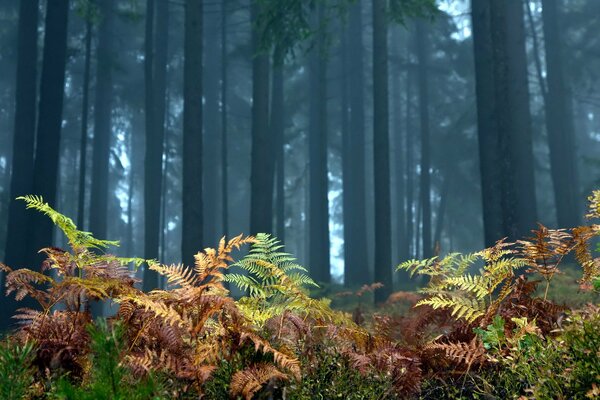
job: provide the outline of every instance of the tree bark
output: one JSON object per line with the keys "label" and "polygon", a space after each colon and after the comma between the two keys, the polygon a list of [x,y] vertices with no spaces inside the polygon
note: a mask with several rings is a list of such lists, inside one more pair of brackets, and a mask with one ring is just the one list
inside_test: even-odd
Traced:
{"label": "tree bark", "polygon": [[[69,4],[68,0],[55,1],[47,10],[45,24],[44,46],[40,88],[39,110],[36,137],[36,147],[33,176],[33,193],[41,196],[51,205],[56,206],[57,198],[57,186],[59,171],[60,145],[67,50],[67,37]],[[53,245],[53,231],[54,225],[47,217],[38,213],[29,213],[29,225],[30,233],[29,238],[31,255],[35,255],[39,249]],[[32,259],[32,264],[36,265],[44,258],[40,255]]]}
{"label": "tree bark", "polygon": [[391,254],[391,225],[389,143],[388,64],[387,28],[386,13],[386,0],[373,0],[373,65],[374,149],[375,227],[375,281],[383,283],[384,287],[375,292],[375,303],[384,302],[393,291],[392,283]]}
{"label": "tree bark", "polygon": [[112,68],[113,58],[111,49],[114,12],[114,0],[107,0],[99,3],[101,17],[98,33],[94,121],[93,155],[92,166],[91,210],[89,226],[92,233],[99,238],[106,238],[107,232],[108,198],[109,161],[112,130],[111,117],[113,90]]}
{"label": "tree bark", "polygon": [[546,60],[546,70],[548,93],[544,98],[545,102],[546,125],[550,152],[550,163],[557,217],[558,227],[567,228],[579,225],[580,221],[580,192],[577,173],[573,118],[567,103],[571,100],[570,92],[565,81],[561,35],[559,8],[559,0],[542,0],[542,11]]}
{"label": "tree bark", "polygon": [[[20,268],[27,267],[28,237],[27,224],[30,211],[26,210],[22,201],[17,201],[16,197],[33,193],[32,192],[35,131],[37,90],[36,86],[37,78],[38,0],[19,2],[19,13],[16,74],[15,107],[14,136],[13,142],[12,171],[10,183],[10,194],[5,253],[4,262],[12,268]],[[0,326],[8,327],[15,303],[4,295],[5,279],[3,272],[0,276]]]}
{"label": "tree bark", "polygon": [[[309,180],[310,184],[309,207],[309,264],[312,277],[318,282],[329,284],[331,279],[330,266],[330,255],[328,198],[327,133],[327,62],[325,52],[325,40],[323,33],[319,33],[316,46],[311,56],[310,77],[310,91],[311,95],[310,110],[309,155]],[[325,17],[324,8],[321,4],[317,10],[316,24],[321,24]]]}
{"label": "tree bark", "polygon": [[365,158],[365,100],[364,96],[365,86],[364,57],[362,11],[361,3],[358,2],[350,7],[347,37],[348,81],[349,125],[344,146],[344,163],[343,180],[344,210],[344,271],[345,283],[351,285],[360,285],[372,281],[369,267],[367,233],[366,207]]}
{"label": "tree bark", "polygon": [[[146,94],[145,99],[146,143],[145,166],[144,171],[145,189],[145,246],[144,255],[146,259],[158,259],[159,252],[161,217],[161,206],[163,171],[163,159],[165,135],[165,123],[166,75],[168,52],[169,11],[168,2],[148,0],[147,4],[145,58],[145,80]],[[149,291],[158,287],[158,273],[146,269],[144,276],[143,289]]]}
{"label": "tree bark", "polygon": [[222,185],[221,189],[222,193],[222,217],[223,235],[227,237],[229,233],[229,217],[228,213],[229,209],[228,178],[228,124],[227,120],[228,114],[228,58],[227,49],[228,37],[227,26],[228,0],[222,1],[221,20],[221,131],[222,135],[221,140],[221,165]]}
{"label": "tree bark", "polygon": [[420,172],[420,198],[422,217],[422,240],[423,258],[429,258],[433,256],[431,213],[431,198],[430,155],[431,151],[430,146],[429,87],[428,81],[429,55],[429,35],[425,20],[419,19],[416,24],[416,49],[418,64],[418,91],[420,126],[421,149]]}
{"label": "tree bark", "polygon": [[[273,167],[272,156],[273,152],[269,130],[269,56],[260,50],[260,34],[256,25],[252,31],[252,52],[253,56],[252,71],[252,127],[251,174],[250,234],[265,233],[272,233],[273,200]],[[251,9],[251,20],[256,22],[260,9],[260,1],[252,0]]]}
{"label": "tree bark", "polygon": [[79,158],[79,183],[77,224],[80,229],[85,230],[85,209],[87,150],[88,144],[88,127],[89,105],[89,92],[90,80],[91,58],[92,30],[92,16],[87,7],[88,11],[85,16],[86,20],[86,25],[84,59],[84,70],[82,94],[81,127]]}
{"label": "tree bark", "polygon": [[185,17],[184,60],[184,110],[183,133],[183,160],[182,239],[182,258],[185,265],[194,265],[194,255],[203,248],[203,226],[202,149],[202,123],[203,119],[202,108],[202,97],[203,23],[203,11],[202,2],[193,0],[187,0]]}

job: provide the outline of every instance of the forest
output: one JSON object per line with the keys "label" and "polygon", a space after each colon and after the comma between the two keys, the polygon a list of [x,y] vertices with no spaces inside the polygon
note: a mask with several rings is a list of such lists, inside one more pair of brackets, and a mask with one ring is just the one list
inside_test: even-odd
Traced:
{"label": "forest", "polygon": [[600,399],[600,34],[600,0],[3,0],[0,9],[0,399],[359,399]]}

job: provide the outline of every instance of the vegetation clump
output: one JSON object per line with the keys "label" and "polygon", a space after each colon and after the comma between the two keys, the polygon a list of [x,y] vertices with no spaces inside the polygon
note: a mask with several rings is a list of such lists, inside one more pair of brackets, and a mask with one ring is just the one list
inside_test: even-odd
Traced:
{"label": "vegetation clump", "polygon": [[[221,240],[217,248],[196,253],[194,266],[160,264],[149,260],[148,268],[167,278],[165,288],[144,292],[137,288],[129,265],[140,266],[145,260],[118,258],[102,252],[114,243],[94,238],[91,234],[79,231],[71,220],[55,211],[39,197],[25,196],[26,205],[47,214],[66,236],[71,249],[43,248],[47,258],[39,272],[0,265],[6,275],[6,290],[19,300],[29,296],[37,301],[39,309],[21,308],[15,316],[20,327],[0,343],[0,395],[4,398],[93,399],[239,398],[334,399],[455,398],[592,398],[600,394],[600,322],[598,307],[590,304],[577,310],[553,302],[550,287],[570,253],[584,270],[578,285],[584,290],[593,290],[600,276],[600,261],[592,252],[591,243],[600,232],[600,224],[555,231],[540,225],[531,238],[511,243],[501,240],[488,249],[468,255],[450,254],[442,258],[406,261],[397,268],[430,279],[419,295],[403,292],[394,293],[387,302],[408,301],[416,306],[403,315],[358,308],[352,313],[333,310],[328,300],[311,298],[309,288],[318,286],[274,238],[265,234]],[[116,315],[93,321],[91,303],[110,301],[119,305]],[[589,218],[600,218],[599,191],[592,196]],[[236,262],[231,254],[245,245],[250,245],[250,253]],[[382,286],[374,284],[343,296],[362,296]],[[224,283],[236,286],[246,294],[235,300]],[[540,292],[535,290],[539,282],[545,282]]]}

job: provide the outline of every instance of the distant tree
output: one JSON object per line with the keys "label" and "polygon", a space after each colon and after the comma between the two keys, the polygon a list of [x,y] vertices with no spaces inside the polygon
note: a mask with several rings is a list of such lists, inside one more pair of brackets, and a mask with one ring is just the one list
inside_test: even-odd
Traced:
{"label": "distant tree", "polygon": [[[161,1],[147,0],[145,40],[145,58],[144,62],[146,99],[145,117],[146,125],[146,151],[144,169],[145,183],[144,187],[145,193],[145,243],[144,258],[149,259],[158,259],[160,231],[162,187],[163,159],[165,135],[166,95],[166,79],[168,55],[169,9],[167,1]],[[155,271],[146,270],[144,274],[144,281],[143,288],[148,291],[158,287],[158,275]]]}
{"label": "distant tree", "polygon": [[222,184],[221,189],[222,203],[221,207],[222,215],[223,236],[228,236],[229,216],[228,159],[228,101],[228,47],[228,35],[227,24],[228,20],[227,16],[228,12],[228,0],[223,0],[221,8],[221,170]]}
{"label": "distant tree", "polygon": [[269,130],[269,55],[263,49],[261,25],[257,23],[261,12],[262,2],[257,0],[251,0],[251,18],[253,25],[251,42],[253,58],[252,63],[252,122],[251,175],[250,182],[251,186],[250,213],[250,230],[251,234],[262,233],[272,233],[273,199],[273,189],[274,169],[272,140]]}
{"label": "distant tree", "polygon": [[419,105],[421,149],[420,156],[420,188],[419,188],[422,217],[422,234],[423,258],[429,258],[433,256],[432,234],[431,211],[431,181],[430,172],[431,160],[430,127],[429,98],[429,78],[428,74],[429,62],[429,35],[427,27],[427,22],[422,19],[418,19],[416,23],[416,49],[418,68],[418,95]]}
{"label": "distant tree", "polygon": [[285,239],[285,170],[284,166],[285,162],[284,154],[285,138],[284,70],[284,60],[282,52],[276,48],[273,53],[273,68],[271,89],[270,126],[271,134],[275,143],[275,161],[276,165],[275,172],[276,177],[275,186],[276,203],[275,207],[276,215],[276,235],[283,243]]}
{"label": "distant tree", "polygon": [[388,29],[386,0],[373,0],[373,102],[374,118],[373,122],[374,138],[375,225],[375,272],[374,281],[384,283],[384,287],[375,292],[375,302],[380,303],[386,300],[392,292],[391,237],[391,225],[389,143],[389,112],[388,89],[388,45],[387,41]]}
{"label": "distant tree", "polygon": [[[44,34],[44,45],[40,87],[39,109],[36,136],[36,147],[34,163],[32,193],[43,196],[44,200],[53,205],[57,203],[57,186],[59,171],[60,136],[61,137],[66,64],[67,58],[67,44],[69,1],[65,0],[52,1],[52,6],[47,7]],[[49,219],[34,213],[29,213],[29,232],[30,254],[35,255],[39,249],[53,245],[53,224]],[[30,259],[34,265],[42,260],[41,256]]]}
{"label": "distant tree", "polygon": [[[16,74],[15,107],[12,167],[7,234],[4,263],[13,268],[26,267],[28,247],[28,238],[27,223],[29,214],[25,209],[21,201],[17,201],[16,197],[32,193],[36,108],[37,92],[36,88],[37,78],[38,0],[19,2],[19,13]],[[14,304],[8,297],[1,295],[0,303],[0,327],[6,327],[9,322]],[[4,274],[0,274],[0,287],[4,293]]]}
{"label": "distant tree", "polygon": [[110,148],[112,132],[111,118],[113,90],[113,57],[111,47],[113,43],[114,15],[114,0],[106,0],[99,3],[100,22],[98,31],[94,117],[94,129],[92,163],[92,180],[89,229],[93,232],[96,237],[105,238],[107,234],[109,164]]}
{"label": "distant tree", "polygon": [[202,131],[203,114],[202,109],[203,14],[203,7],[202,2],[194,0],[186,0],[185,16],[184,53],[184,106],[183,129],[183,177],[182,194],[183,198],[182,207],[182,260],[185,265],[194,265],[194,255],[203,248],[203,219],[202,156],[203,152]]}
{"label": "distant tree", "polygon": [[348,25],[346,37],[347,49],[347,63],[343,63],[347,69],[348,119],[348,128],[343,138],[343,180],[344,212],[343,216],[344,232],[344,281],[346,285],[358,285],[366,283],[371,281],[367,248],[367,239],[365,165],[365,83],[362,11],[361,3],[357,2],[349,9]]}
{"label": "distant tree", "polygon": [[[328,146],[327,117],[327,63],[324,33],[317,35],[317,43],[310,56],[309,79],[310,102],[309,121],[309,208],[308,212],[309,230],[309,265],[312,278],[318,282],[329,283],[331,279],[330,262],[329,219],[327,151]],[[320,5],[316,11],[316,25],[321,24],[326,19],[324,6]]]}
{"label": "distant tree", "polygon": [[560,0],[542,0],[542,10],[546,66],[547,93],[544,92],[546,127],[550,152],[550,164],[558,226],[563,227],[573,227],[579,224],[581,211],[579,182],[576,165],[575,134],[573,123],[573,117],[569,103],[572,99],[565,77],[563,62],[564,55],[563,48],[563,32],[560,25]]}

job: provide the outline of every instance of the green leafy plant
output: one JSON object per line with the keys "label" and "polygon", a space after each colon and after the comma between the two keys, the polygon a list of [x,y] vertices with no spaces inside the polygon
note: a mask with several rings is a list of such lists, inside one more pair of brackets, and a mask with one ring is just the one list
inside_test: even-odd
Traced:
{"label": "green leafy plant", "polygon": [[29,393],[34,382],[34,376],[35,370],[32,364],[35,353],[35,347],[33,343],[29,342],[21,345],[10,340],[5,340],[0,343],[0,399],[20,399],[25,397]]}

